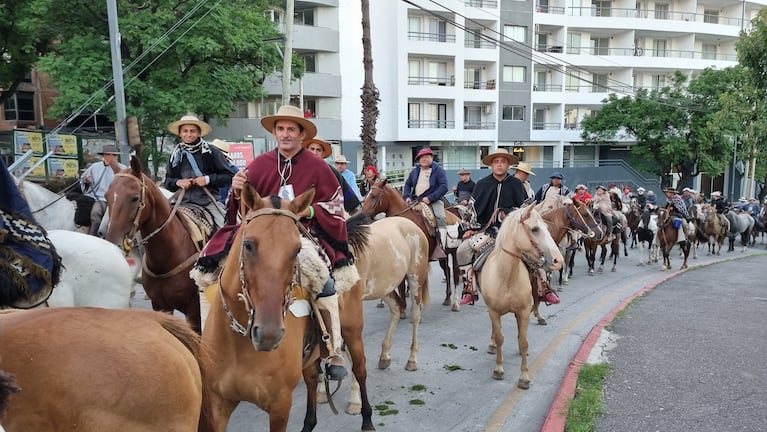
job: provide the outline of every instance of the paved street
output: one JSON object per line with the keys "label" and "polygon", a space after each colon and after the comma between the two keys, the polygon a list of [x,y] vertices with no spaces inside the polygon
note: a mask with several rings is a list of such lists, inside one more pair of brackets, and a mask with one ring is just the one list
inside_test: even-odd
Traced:
{"label": "paved street", "polygon": [[[661,272],[658,265],[639,267],[639,252],[631,249],[628,257],[619,257],[617,272],[586,276],[582,252],[576,258],[575,275],[561,293],[562,302],[558,305],[540,307],[549,325],[541,326],[531,322],[529,332],[531,389],[524,391],[515,387],[519,372],[519,357],[516,345],[516,328],[513,316],[506,316],[503,321],[506,340],[504,347],[506,378],[500,382],[491,378],[495,357],[486,353],[490,330],[486,309],[481,300],[475,306],[463,306],[461,312],[453,312],[441,304],[444,297],[444,285],[437,265],[432,266],[430,308],[424,312],[420,332],[419,370],[412,372],[404,371],[410,341],[411,329],[409,320],[401,320],[394,339],[392,366],[387,370],[375,369],[380,345],[388,318],[388,310],[376,308],[377,302],[366,302],[364,336],[366,343],[369,395],[374,406],[389,410],[389,416],[374,410],[374,423],[378,431],[396,431],[417,430],[428,432],[461,431],[500,431],[531,432],[540,430],[572,359],[593,327],[619,304],[647,286],[678,271]],[[266,415],[253,405],[243,403],[235,412],[227,431],[236,432],[264,430],[268,424]],[[361,419],[343,414],[334,416],[326,405],[319,408],[317,431],[360,430]],[[749,255],[760,254],[757,260],[767,263],[763,245],[758,245],[744,254],[737,252],[715,257],[700,256],[697,260],[689,260],[692,266]],[[294,393],[294,405],[289,430],[300,430],[303,421],[305,392],[300,383]],[[335,398],[337,406],[344,407],[349,388],[345,385]],[[149,307],[140,291],[134,300],[137,307]],[[672,257],[673,268],[678,268],[681,262],[677,257]]]}

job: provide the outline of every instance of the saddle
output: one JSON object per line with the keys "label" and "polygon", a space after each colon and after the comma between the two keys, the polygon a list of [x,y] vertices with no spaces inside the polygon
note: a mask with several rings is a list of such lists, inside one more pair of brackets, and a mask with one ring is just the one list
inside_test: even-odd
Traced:
{"label": "saddle", "polygon": [[192,239],[197,245],[198,250],[203,248],[212,234],[214,226],[214,221],[212,216],[205,208],[189,204],[188,206],[179,206],[177,211],[181,220],[184,224]]}

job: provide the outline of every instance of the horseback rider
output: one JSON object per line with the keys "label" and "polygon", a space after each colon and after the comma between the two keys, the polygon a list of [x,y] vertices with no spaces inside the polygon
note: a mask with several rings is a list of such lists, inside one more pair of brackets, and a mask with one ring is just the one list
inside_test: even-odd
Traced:
{"label": "horseback rider", "polygon": [[[692,218],[682,197],[677,193],[676,189],[671,188],[667,188],[662,190],[666,195],[667,203],[666,208],[670,210],[673,217],[674,216],[684,219],[691,232],[695,231],[694,225],[692,225]],[[685,231],[689,230],[680,228],[679,226],[678,231],[678,242],[684,241],[686,237]]]}
{"label": "horseback rider", "polygon": [[598,185],[595,189],[595,195],[593,199],[593,208],[599,211],[603,222],[607,229],[608,243],[614,239],[614,233],[613,235],[615,221],[612,202],[608,193],[608,189],[602,185]]}
{"label": "horseback rider", "polygon": [[760,215],[761,209],[755,198],[751,197],[753,198],[749,198],[747,206],[742,207],[744,211],[751,215],[755,222],[755,226],[760,232],[764,229],[763,225],[759,217]]}
{"label": "horseback rider", "polygon": [[416,156],[415,161],[418,165],[410,172],[403,189],[403,197],[409,205],[416,201],[422,202],[430,206],[435,216],[438,231],[437,240],[437,245],[431,259],[445,258],[444,245],[447,240],[447,230],[444,203],[442,199],[448,190],[446,171],[437,163],[433,161],[433,150],[427,147],[421,149]]}
{"label": "horseback rider", "polygon": [[175,135],[179,136],[181,140],[171,154],[168,162],[164,187],[172,192],[182,189],[186,190],[180,204],[185,207],[202,209],[210,215],[212,223],[210,230],[210,235],[225,224],[225,211],[219,201],[219,189],[228,186],[234,174],[226,155],[217,147],[202,139],[212,131],[210,125],[192,114],[188,114],[169,124],[168,131]]}
{"label": "horseback rider", "polygon": [[232,180],[233,196],[237,201],[246,181],[263,197],[278,195],[284,199],[290,200],[314,187],[316,192],[310,206],[297,216],[316,238],[330,263],[331,275],[322,287],[312,287],[316,305],[323,323],[329,334],[328,344],[321,344],[326,364],[326,374],[329,380],[339,380],[348,374],[341,351],[342,339],[336,287],[342,293],[359,280],[349,246],[345,220],[343,216],[343,196],[340,185],[331,168],[325,161],[308,151],[304,151],[303,142],[309,142],[316,134],[316,126],[295,106],[286,105],[279,108],[277,114],[261,118],[261,125],[273,134],[277,142],[275,150],[259,155],[246,168],[235,175]]}
{"label": "horseback rider", "polygon": [[543,209],[542,212],[544,213],[559,207],[561,202],[560,197],[565,197],[570,195],[570,189],[562,183],[564,176],[562,172],[557,171],[550,175],[550,182],[541,186],[535,195],[535,202],[541,204]]}
{"label": "horseback rider", "polygon": [[645,190],[643,187],[639,187],[636,192],[637,192],[636,198],[637,200],[637,204],[642,212],[643,210],[644,212],[646,205],[647,201],[647,197],[645,194]]}
{"label": "horseback rider", "polygon": [[[125,165],[121,164],[118,159],[120,153],[115,145],[107,144],[103,148],[98,154],[102,156],[102,161],[93,163],[84,171],[80,178],[81,189],[84,193],[84,196],[89,197],[92,201],[92,206],[90,207],[89,218],[90,223],[87,229],[87,233],[91,235],[98,236],[99,227],[105,214],[107,207],[105,195],[108,188],[116,173],[125,168]],[[75,216],[84,222],[87,219],[81,213]]]}

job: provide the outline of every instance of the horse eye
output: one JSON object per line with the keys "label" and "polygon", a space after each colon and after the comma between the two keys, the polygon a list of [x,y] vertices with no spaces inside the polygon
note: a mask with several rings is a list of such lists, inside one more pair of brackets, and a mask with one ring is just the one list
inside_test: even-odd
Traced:
{"label": "horse eye", "polygon": [[245,251],[246,252],[250,254],[254,253],[255,249],[255,247],[252,241],[248,240],[247,240],[243,242],[243,248]]}
{"label": "horse eye", "polygon": [[133,198],[132,196],[132,202],[137,202],[139,201],[139,197],[138,196],[134,196]]}
{"label": "horse eye", "polygon": [[533,227],[531,230],[532,233],[538,233],[540,230],[540,228],[538,227]]}

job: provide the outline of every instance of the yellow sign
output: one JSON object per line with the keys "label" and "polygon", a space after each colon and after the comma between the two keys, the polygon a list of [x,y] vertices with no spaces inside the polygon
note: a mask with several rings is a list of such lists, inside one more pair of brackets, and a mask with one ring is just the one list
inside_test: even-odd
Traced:
{"label": "yellow sign", "polygon": [[[32,166],[38,162],[42,158],[38,157],[31,157],[27,162],[22,165],[21,169],[21,173],[25,173],[29,171]],[[35,168],[32,172],[28,174],[28,176],[35,177],[45,177],[46,173],[45,168],[45,164],[41,164]]]}
{"label": "yellow sign", "polygon": [[48,169],[49,175],[53,178],[79,178],[79,165],[77,159],[68,159],[52,157],[48,159]]}
{"label": "yellow sign", "polygon": [[14,135],[15,139],[15,152],[19,154],[25,154],[29,149],[38,154],[44,153],[42,134],[36,132],[16,131]]}
{"label": "yellow sign", "polygon": [[46,138],[48,147],[48,151],[53,151],[55,155],[77,157],[77,138],[73,135],[65,135],[57,134],[55,135],[48,135]]}

